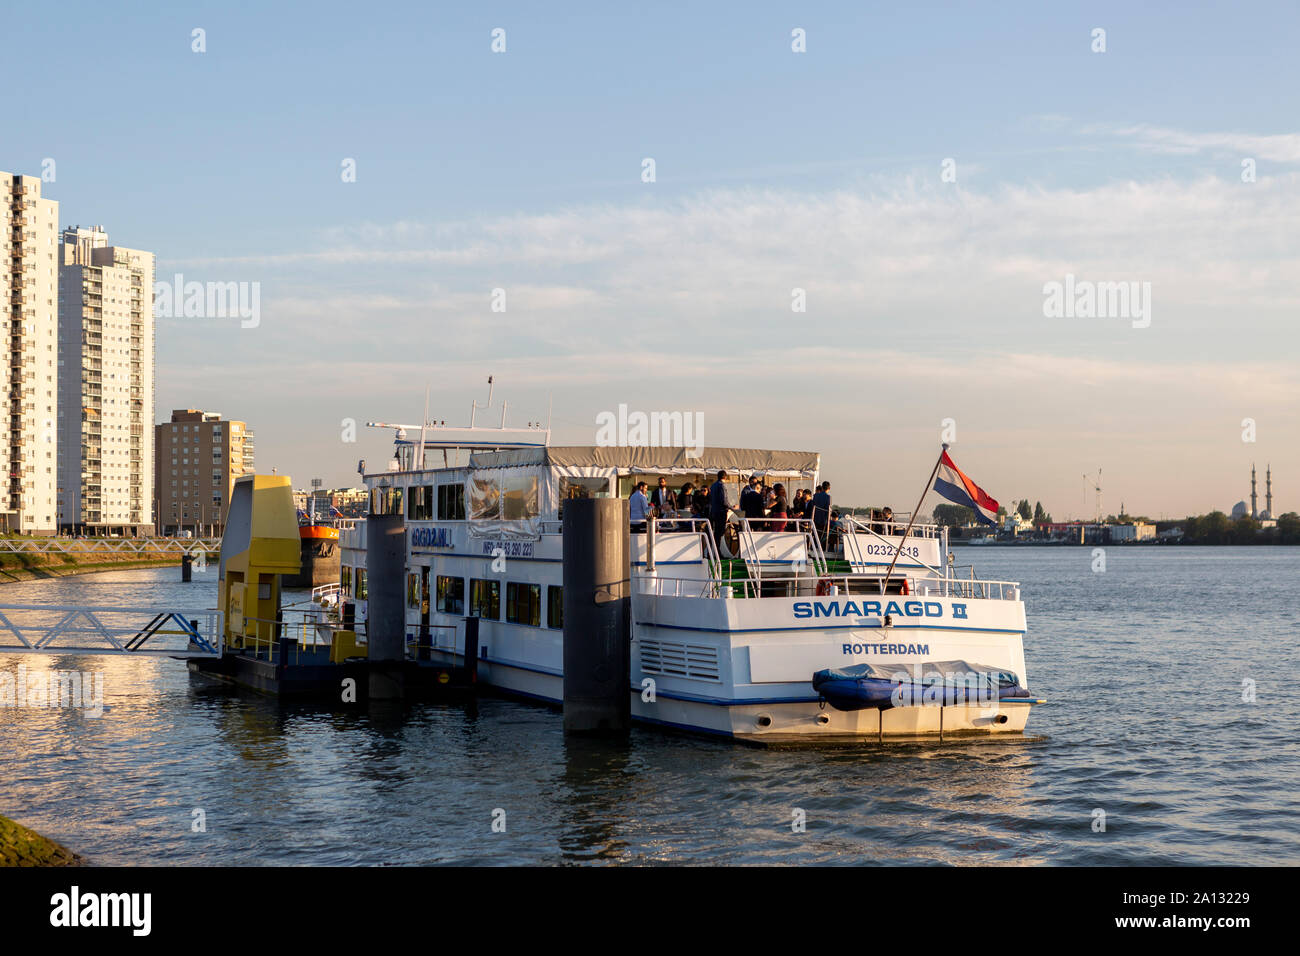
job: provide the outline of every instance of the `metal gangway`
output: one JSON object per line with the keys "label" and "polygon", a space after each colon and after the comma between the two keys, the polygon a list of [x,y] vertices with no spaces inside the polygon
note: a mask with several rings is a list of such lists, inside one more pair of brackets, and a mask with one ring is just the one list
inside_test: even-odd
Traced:
{"label": "metal gangway", "polygon": [[80,537],[47,536],[43,537],[0,537],[0,553],[85,555],[92,554],[117,554],[143,556],[160,555],[216,555],[220,552],[221,538],[210,537],[205,538],[159,537],[148,538]]}
{"label": "metal gangway", "polygon": [[220,656],[222,615],[217,609],[190,610],[129,607],[9,604],[0,606],[0,654],[87,655],[127,655],[183,659]]}

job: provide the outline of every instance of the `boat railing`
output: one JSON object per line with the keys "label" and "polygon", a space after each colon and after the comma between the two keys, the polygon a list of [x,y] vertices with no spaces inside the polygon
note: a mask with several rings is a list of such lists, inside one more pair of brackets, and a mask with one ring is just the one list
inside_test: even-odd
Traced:
{"label": "boat railing", "polygon": [[772,533],[772,524],[783,524],[782,533],[801,533],[804,537],[807,561],[814,573],[825,574],[828,568],[827,559],[820,537],[810,518],[741,518],[739,524],[742,558],[747,550],[757,560],[746,562],[751,575],[759,583],[765,579],[758,556],[759,546],[754,534]]}
{"label": "boat railing", "polygon": [[324,605],[337,605],[341,591],[341,584],[337,582],[329,584],[312,587],[310,598],[312,603]]}
{"label": "boat railing", "polygon": [[[288,661],[297,664],[304,653],[314,654],[316,648],[323,646],[328,647],[332,642],[333,632],[339,628],[338,622],[329,620],[322,615],[305,612],[300,615],[286,609],[281,620],[250,617],[243,617],[245,624],[253,623],[253,632],[240,635],[236,639],[243,650],[250,651],[253,657],[275,663],[279,660],[281,641],[289,640],[292,652]],[[364,644],[365,622],[357,622],[347,628],[357,633],[358,643]]]}
{"label": "boat railing", "polygon": [[656,534],[671,533],[690,533],[699,536],[704,557],[711,577],[720,579],[722,572],[722,560],[712,532],[712,525],[708,519],[689,517],[667,517],[659,518],[651,517],[648,521]]}
{"label": "boat railing", "polygon": [[907,522],[896,520],[885,521],[875,520],[856,515],[842,515],[841,520],[859,531],[870,532],[878,536],[903,536],[905,532],[911,537],[930,539],[938,539],[942,537],[942,526],[935,524],[912,524],[911,532],[907,532]]}
{"label": "boat railing", "polygon": [[[413,635],[408,633],[405,642],[405,655],[408,660],[419,659],[420,651],[431,651],[435,650],[457,654],[456,645],[456,638],[459,631],[459,625],[434,624],[422,624],[416,625],[417,633]],[[444,636],[444,632],[450,632],[450,641],[445,647],[438,638]],[[426,643],[423,632],[426,628],[430,632]]]}
{"label": "boat railing", "polygon": [[636,587],[639,593],[668,597],[722,598],[803,597],[882,596],[901,601],[922,600],[927,597],[958,598],[968,600],[1020,600],[1020,582],[984,580],[964,580],[942,577],[891,577],[887,583],[881,576],[852,573],[832,573],[819,575],[766,575],[759,582],[751,578],[683,578],[655,575],[638,576]]}
{"label": "boat railing", "polygon": [[[896,550],[900,546],[895,546],[893,542],[875,530],[872,523],[864,523],[850,515],[847,522],[850,528],[858,532],[863,532],[881,541],[887,546]],[[941,577],[949,577],[948,571],[934,567],[918,557],[911,557],[911,560],[916,562],[936,576]],[[937,529],[939,526],[930,525],[921,527]]]}

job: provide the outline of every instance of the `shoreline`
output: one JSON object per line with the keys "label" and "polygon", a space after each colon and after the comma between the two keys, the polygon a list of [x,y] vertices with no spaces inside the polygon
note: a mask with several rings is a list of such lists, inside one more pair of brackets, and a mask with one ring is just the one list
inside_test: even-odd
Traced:
{"label": "shoreline", "polygon": [[85,866],[88,862],[84,858],[58,843],[0,814],[0,867],[55,866]]}
{"label": "shoreline", "polygon": [[29,566],[8,567],[0,566],[0,585],[20,582],[55,578],[108,571],[175,566],[180,567],[180,559],[166,558],[125,561],[109,561],[93,563],[51,564],[37,564]]}

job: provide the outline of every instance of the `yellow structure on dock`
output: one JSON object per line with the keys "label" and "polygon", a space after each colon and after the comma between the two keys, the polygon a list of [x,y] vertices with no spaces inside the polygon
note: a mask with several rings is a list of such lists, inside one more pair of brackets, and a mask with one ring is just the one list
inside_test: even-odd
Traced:
{"label": "yellow structure on dock", "polygon": [[219,576],[219,605],[223,613],[223,645],[230,648],[273,644],[276,639],[275,623],[280,609],[281,575],[294,575],[300,572],[300,541],[290,477],[276,475],[245,475],[236,480],[231,497],[222,543]]}

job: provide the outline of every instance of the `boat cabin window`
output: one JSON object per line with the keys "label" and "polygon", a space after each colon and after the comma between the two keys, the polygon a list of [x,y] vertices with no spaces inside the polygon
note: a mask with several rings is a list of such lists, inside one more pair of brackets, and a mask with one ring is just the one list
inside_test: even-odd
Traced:
{"label": "boat cabin window", "polygon": [[470,480],[470,514],[473,519],[484,520],[494,520],[500,518],[500,489],[497,481],[492,478],[475,478]]}
{"label": "boat cabin window", "polygon": [[365,568],[356,568],[356,598],[359,600],[366,600],[368,595],[367,590],[367,572]]}
{"label": "boat cabin window", "polygon": [[563,627],[563,590],[562,586],[549,585],[548,590],[548,627],[558,629]]}
{"label": "boat cabin window", "polygon": [[434,517],[433,510],[433,486],[428,486],[410,487],[407,502],[407,518],[413,520],[430,520]]}
{"label": "boat cabin window", "polygon": [[437,520],[465,520],[465,492],[463,483],[439,485],[437,489]]}
{"label": "boat cabin window", "polygon": [[409,608],[416,608],[420,607],[420,575],[412,573],[407,575],[408,580],[407,595],[407,604]]}
{"label": "boat cabin window", "polygon": [[403,488],[378,487],[371,491],[371,513],[378,515],[394,515],[401,516],[403,512]]}
{"label": "boat cabin window", "polygon": [[464,578],[438,575],[436,582],[436,610],[443,613],[460,615],[464,613]]}
{"label": "boat cabin window", "polygon": [[343,565],[341,568],[341,578],[340,587],[342,594],[349,597],[352,593],[352,566]]}
{"label": "boat cabin window", "polygon": [[469,615],[495,620],[500,620],[500,582],[493,580],[471,579]]}
{"label": "boat cabin window", "polygon": [[507,582],[506,615],[507,622],[535,626],[540,626],[541,594],[541,586],[536,584]]}
{"label": "boat cabin window", "polygon": [[562,519],[564,502],[571,499],[608,497],[609,491],[609,482],[607,478],[601,477],[579,477],[559,476],[559,507],[558,516]]}
{"label": "boat cabin window", "polygon": [[518,520],[538,517],[539,511],[538,480],[536,476],[520,475],[507,475],[504,484],[503,496],[504,516],[505,520]]}

